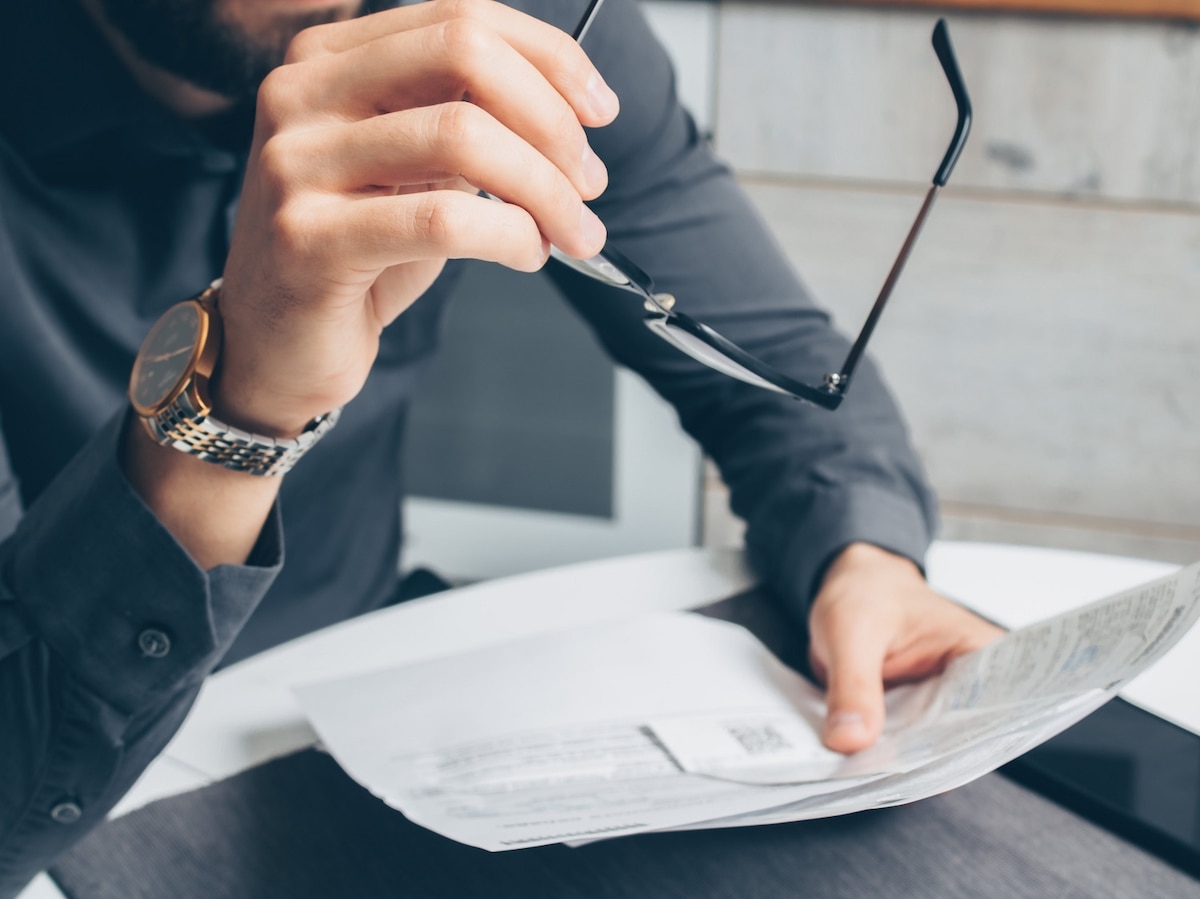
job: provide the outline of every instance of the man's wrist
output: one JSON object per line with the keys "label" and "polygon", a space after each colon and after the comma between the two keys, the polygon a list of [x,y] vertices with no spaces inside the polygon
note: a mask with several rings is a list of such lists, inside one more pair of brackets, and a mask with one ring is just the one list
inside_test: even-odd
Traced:
{"label": "man's wrist", "polygon": [[[332,377],[323,380],[328,390],[318,396],[279,389],[279,382],[289,384],[289,379],[274,376],[276,371],[261,352],[245,352],[241,342],[227,332],[222,356],[209,383],[209,398],[215,418],[234,427],[279,440],[294,439],[303,433],[313,422],[345,404],[355,392],[335,389],[339,379]],[[294,359],[276,360],[288,370],[295,365]]]}
{"label": "man's wrist", "polygon": [[224,326],[219,306],[224,280],[219,278],[198,296],[170,307],[151,329],[138,352],[130,379],[129,397],[154,443],[229,469],[265,476],[285,475],[336,423],[341,413],[338,406],[312,416],[302,413],[261,414],[256,408],[278,411],[261,404],[262,389],[255,391],[253,380],[241,376],[225,377],[226,389],[218,389],[218,376],[224,352]]}
{"label": "man's wrist", "polygon": [[923,580],[924,576],[920,566],[911,559],[867,542],[855,542],[847,545],[833,555],[822,576],[817,595],[819,595],[839,580],[868,570],[875,571],[892,569],[896,576],[907,578],[913,577]]}
{"label": "man's wrist", "polygon": [[156,443],[137,416],[131,414],[127,421],[120,452],[121,466],[127,480],[148,507],[203,570],[222,564],[243,564],[254,546],[278,490],[280,479],[257,477],[249,473],[225,468]]}
{"label": "man's wrist", "polygon": [[329,409],[310,414],[307,410],[294,409],[284,403],[265,401],[260,393],[245,389],[239,390],[235,388],[236,378],[225,378],[220,371],[211,386],[210,399],[213,409],[213,416],[229,426],[245,431],[280,440],[294,439],[304,432],[311,422]]}

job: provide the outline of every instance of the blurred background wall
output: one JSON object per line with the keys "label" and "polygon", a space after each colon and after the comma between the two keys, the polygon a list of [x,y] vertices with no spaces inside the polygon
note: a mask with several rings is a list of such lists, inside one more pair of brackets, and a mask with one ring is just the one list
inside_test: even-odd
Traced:
{"label": "blurred background wall", "polygon": [[[952,11],[947,18],[977,113],[970,143],[916,250],[873,343],[941,496],[944,537],[1072,548],[1183,562],[1200,556],[1200,27],[1163,20]],[[738,545],[742,534],[717,476],[703,470],[665,408],[629,377],[615,371],[543,280],[506,274],[500,290],[465,291],[452,309],[445,345],[414,418],[413,480],[408,561],[434,563],[456,575],[483,576],[616,553],[692,544]],[[675,61],[683,99],[742,181],[805,281],[846,332],[856,332],[899,248],[952,132],[955,108],[928,41],[938,11],[897,6],[809,5],[783,0],[644,0],[647,15]],[[531,324],[513,344],[495,342],[497,309]]]}
{"label": "blurred background wall", "polygon": [[[1195,22],[952,11],[947,18],[977,113],[971,140],[880,326],[875,347],[941,495],[945,537],[1037,544],[1181,561],[1200,559],[1200,32]],[[803,277],[845,330],[856,331],[886,274],[953,129],[954,107],[928,41],[938,13],[927,9],[730,1],[717,4],[659,0],[647,6],[683,74],[683,88]],[[739,529],[723,505],[721,485],[709,474],[705,539],[718,545],[737,541]],[[681,42],[674,17],[704,24],[705,40]]]}

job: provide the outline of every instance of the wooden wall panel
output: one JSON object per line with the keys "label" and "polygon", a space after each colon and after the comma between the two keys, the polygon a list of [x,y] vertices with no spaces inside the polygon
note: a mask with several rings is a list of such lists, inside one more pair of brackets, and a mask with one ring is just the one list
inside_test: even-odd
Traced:
{"label": "wooden wall panel", "polygon": [[949,10],[1008,11],[1132,18],[1200,20],[1200,0],[864,0],[867,4],[880,6],[931,7]]}
{"label": "wooden wall panel", "polygon": [[[1074,203],[990,201],[950,193],[941,198],[876,333],[874,348],[911,421],[916,441],[942,497],[960,518],[1051,527],[1157,537],[1200,549],[1200,307],[1200,213],[1117,211]],[[799,271],[847,332],[857,330],[921,200],[917,192],[840,189],[751,181],[746,186]]]}
{"label": "wooden wall panel", "polygon": [[[975,127],[952,183],[993,190],[1141,202],[1200,204],[1200,28],[1175,24],[979,14],[950,16],[952,36],[975,106]],[[739,170],[778,176],[872,182],[928,183],[953,129],[954,105],[928,41],[936,13],[909,9],[802,7],[738,2],[722,6],[717,75],[717,147]]]}

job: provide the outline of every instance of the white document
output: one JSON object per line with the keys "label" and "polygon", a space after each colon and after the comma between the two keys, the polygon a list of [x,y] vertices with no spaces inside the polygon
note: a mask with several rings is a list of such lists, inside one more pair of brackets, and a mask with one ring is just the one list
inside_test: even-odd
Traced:
{"label": "white document", "polygon": [[958,659],[939,677],[888,692],[888,727],[876,746],[848,758],[825,750],[818,739],[825,706],[821,693],[772,657],[756,639],[738,626],[689,614],[660,614],[527,640],[298,689],[300,701],[325,745],[352,777],[413,820],[453,839],[490,850],[590,840],[649,831],[801,820],[908,802],[960,786],[1042,742],[1096,708],[1176,643],[1200,615],[1199,564],[1170,577],[1015,632],[979,652]]}
{"label": "white document", "polygon": [[[766,789],[689,775],[678,767],[645,726],[649,720],[672,715],[694,715],[723,709],[772,713],[820,705],[819,693],[740,627],[684,613],[664,613],[557,634],[540,636],[469,653],[299,689],[299,700],[327,748],[352,777],[412,820],[459,841],[492,850],[641,832],[763,809]],[[834,787],[823,784],[770,790],[770,805],[794,801]]]}

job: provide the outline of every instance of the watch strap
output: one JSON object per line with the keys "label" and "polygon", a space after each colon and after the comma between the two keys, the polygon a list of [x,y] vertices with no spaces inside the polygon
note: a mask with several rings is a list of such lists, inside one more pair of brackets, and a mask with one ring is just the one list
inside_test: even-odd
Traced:
{"label": "watch strap", "polygon": [[312,420],[299,436],[288,439],[272,438],[248,432],[221,422],[196,407],[188,390],[184,391],[173,403],[157,415],[142,418],[151,436],[158,443],[226,468],[261,476],[278,476],[286,473],[336,425],[341,413],[340,407]]}

